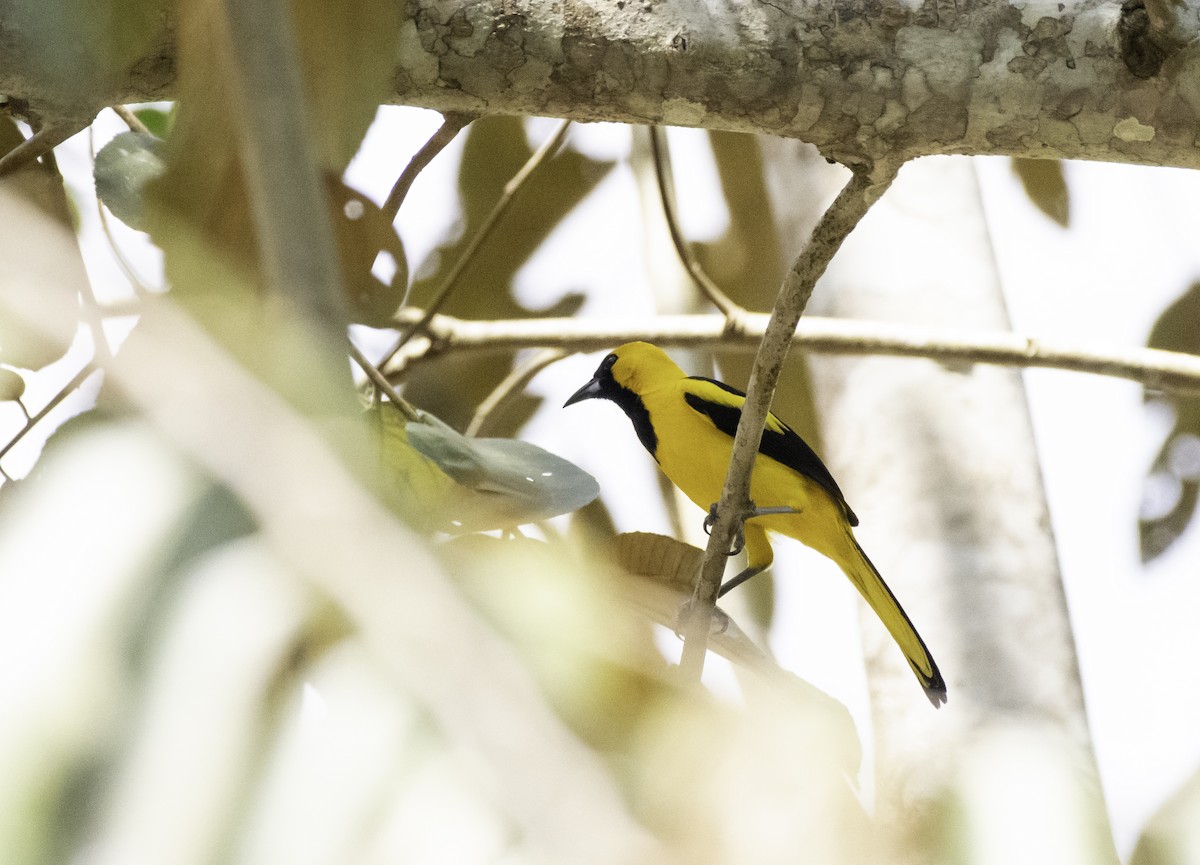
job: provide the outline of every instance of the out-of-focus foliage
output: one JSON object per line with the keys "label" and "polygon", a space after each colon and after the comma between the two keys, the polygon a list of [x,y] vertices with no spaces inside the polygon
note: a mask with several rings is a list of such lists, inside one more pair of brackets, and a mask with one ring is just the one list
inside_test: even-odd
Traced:
{"label": "out-of-focus foliage", "polygon": [[[392,327],[395,314],[401,305],[407,290],[409,274],[406,254],[400,238],[377,204],[331,175],[326,183],[330,201],[330,214],[339,251],[343,282],[352,321],[375,327]],[[392,271],[386,283],[372,271],[381,257]]]}
{"label": "out-of-focus foliage", "polygon": [[174,119],[174,109],[165,110],[152,106],[144,106],[134,111],[135,115],[147,128],[151,134],[160,139],[166,139],[171,130]]}
{"label": "out-of-focus foliage", "polygon": [[[435,423],[407,425],[386,405],[371,429],[352,408],[341,321],[323,322],[263,289],[262,211],[241,133],[263,118],[231,96],[229,56],[213,2],[183,4],[178,29],[182,110],[168,141],[168,170],[147,201],[148,225],[164,253],[173,296],[152,302],[106,374],[124,397],[48,449],[42,476],[0,499],[0,649],[13,663],[0,664],[0,859],[7,863],[409,863],[875,863],[910,858],[952,862],[1063,861],[1107,837],[1077,806],[1080,770],[1054,750],[965,748],[942,805],[912,818],[915,847],[882,836],[858,800],[859,738],[844,707],[779,667],[722,611],[711,644],[734,663],[741,697],[723,700],[678,678],[654,643],[689,598],[700,551],[659,535],[627,534],[607,546],[544,526],[544,540],[471,534],[444,541],[438,527],[502,528],[578,507],[595,495],[595,482],[542,451],[512,440],[471,440]],[[390,82],[401,5],[372,0],[354,7],[299,0],[293,4],[319,168],[339,177]],[[447,311],[479,319],[529,315],[511,296],[514,275],[611,166],[564,152],[533,179],[458,286]],[[701,254],[735,300],[757,309],[770,305],[786,257],[769,216],[759,144],[746,136],[713,136],[733,218],[729,235]],[[342,272],[356,321],[383,323],[407,282],[403,247],[369,200],[333,180],[327,217],[339,238]],[[425,304],[530,149],[518,119],[489,119],[472,128],[461,173],[464,237],[445,243],[413,292],[415,305]],[[404,394],[459,425],[507,370],[491,358],[429,365]],[[24,219],[45,235],[6,233],[19,274],[43,253],[77,265],[60,212],[52,220]],[[780,389],[790,421],[815,440],[803,378]],[[47,294],[32,349],[60,344],[58,301]],[[49,271],[20,286],[23,293],[76,283]],[[525,398],[501,420],[506,433],[527,419],[535,401]],[[128,40],[135,45],[154,29],[129,7]],[[369,275],[381,254],[392,256],[396,274],[386,283]],[[113,6],[62,33],[108,27]],[[568,295],[550,314],[574,312],[580,299]],[[0,361],[9,362],[10,336],[0,330]],[[601,512],[596,537],[614,533]],[[724,377],[744,380],[731,358]],[[543,471],[566,483],[547,490]],[[4,281],[0,303],[17,305]]]}
{"label": "out-of-focus foliage", "polygon": [[[17,367],[37,370],[63,355],[76,331],[79,319],[77,290],[87,280],[62,185],[57,173],[40,163],[32,163],[0,180],[0,289],[0,298],[23,304],[33,295],[42,312],[43,328],[33,331],[12,315],[0,316],[0,362]],[[13,120],[0,116],[0,154],[9,152],[24,139]]]}
{"label": "out-of-focus foliage", "polygon": [[357,0],[353,3],[328,3],[321,0],[292,0],[294,25],[301,55],[310,127],[323,167],[340,175],[355,154],[380,105],[387,102],[392,93],[392,78],[400,29],[401,5],[387,0]]}
{"label": "out-of-focus foliage", "polygon": [[[535,313],[519,304],[511,294],[515,275],[564,217],[601,181],[613,165],[565,149],[542,166],[521,191],[474,260],[462,274],[444,311],[467,318],[496,319],[572,315],[582,303],[582,296],[571,293],[549,308]],[[477,121],[469,126],[459,174],[459,193],[463,211],[460,234],[439,246],[431,257],[432,269],[417,272],[410,295],[411,305],[425,307],[501,195],[505,185],[533,153],[520,118],[496,116]],[[511,353],[484,357],[447,358],[423,365],[406,379],[406,391],[414,402],[427,408],[455,428],[464,428],[475,408],[511,369]],[[537,408],[539,400],[526,394],[507,401],[502,411],[490,421],[490,428],[499,435],[512,436]],[[596,255],[611,254],[601,238],[596,245]],[[447,379],[460,383],[454,390],[443,387]]]}
{"label": "out-of-focus foliage", "polygon": [[117,135],[96,154],[94,173],[97,196],[118,219],[135,229],[145,230],[144,210],[146,186],[164,173],[163,152],[163,141],[152,134],[127,132]]}
{"label": "out-of-focus foliage", "polygon": [[599,485],[591,475],[569,462],[529,442],[502,438],[467,438],[428,413],[423,413],[419,422],[410,422],[407,426],[409,441],[415,449],[434,462],[461,487],[477,494],[478,505],[471,507],[464,501],[449,510],[454,531],[486,531],[540,521],[577,510],[595,499],[599,493]]}
{"label": "out-of-focus foliage", "polygon": [[1192,865],[1200,860],[1200,772],[1191,776],[1149,821],[1129,860],[1130,865]]}
{"label": "out-of-focus foliage", "polygon": [[1069,225],[1070,209],[1069,193],[1065,180],[1062,160],[1048,159],[1012,158],[1012,169],[1019,179],[1032,203],[1048,217],[1064,228]]}
{"label": "out-of-focus foliage", "polygon": [[[0,527],[0,559],[14,566],[0,575],[0,645],[24,659],[0,669],[0,758],[0,856],[14,865],[70,860],[85,853],[95,863],[157,860],[181,863],[285,861],[300,863],[491,861],[658,862],[780,861],[803,853],[831,863],[864,861],[868,824],[846,779],[857,758],[832,743],[853,730],[847,721],[760,668],[743,709],[727,706],[677,683],[651,640],[651,620],[638,610],[646,579],[597,564],[604,556],[566,544],[468,535],[440,547],[441,565],[511,647],[500,661],[530,671],[538,690],[512,696],[511,716],[481,715],[471,720],[514,748],[545,755],[522,764],[519,778],[502,773],[471,732],[444,724],[368,646],[388,634],[330,604],[278,549],[279,539],[143,423],[86,424],[51,447],[42,478],[7,501]],[[377,587],[383,622],[390,604],[418,601],[419,583],[394,594],[414,550],[397,547],[394,574],[359,574],[356,550],[373,541],[364,534],[329,557],[343,559],[346,578]],[[555,743],[527,712],[531,701],[548,705],[566,724]],[[556,790],[561,802],[513,808],[522,787]],[[446,687],[470,701],[473,685],[450,677]],[[410,660],[456,671],[453,656]],[[47,546],[47,539],[65,533],[74,542]],[[544,787],[554,777],[571,785]]]}
{"label": "out-of-focus foliage", "polygon": [[[185,5],[179,21],[179,110],[167,143],[167,173],[150,188],[151,235],[164,252],[166,274],[173,294],[246,364],[277,386],[294,403],[318,412],[344,412],[351,408],[348,391],[328,372],[338,366],[346,321],[339,320],[347,305],[329,284],[329,295],[315,298],[289,286],[275,286],[270,296],[260,254],[262,220],[271,218],[276,202],[261,199],[265,192],[247,173],[254,169],[243,128],[245,124],[279,122],[275,117],[237,117],[233,110],[242,105],[225,15],[220,3]],[[272,107],[308,121],[304,127],[314,139],[314,158],[323,169],[340,175],[373,117],[380,91],[390,81],[390,53],[384,50],[394,38],[395,7],[381,0],[359,5],[351,16],[340,7],[311,0],[298,1],[292,9],[305,34],[299,38],[300,61],[307,86],[301,105]],[[387,239],[361,198],[340,188],[324,214],[314,214],[340,229],[345,243],[342,264],[357,275],[349,288],[364,317],[375,320],[380,309],[390,305],[391,288],[367,283],[376,252],[387,250],[400,273],[404,257],[397,241]],[[296,247],[297,240],[285,233],[271,235],[276,251]],[[374,48],[369,59],[356,56],[365,44]],[[317,133],[328,126],[337,131]]]}
{"label": "out-of-focus foliage", "polygon": [[[1193,520],[1200,495],[1200,398],[1175,393],[1147,392],[1146,399],[1169,406],[1173,416],[1173,424],[1156,456],[1145,481],[1142,512],[1138,521],[1142,561],[1151,561],[1170,548]],[[1158,318],[1147,341],[1149,347],[1200,355],[1200,283],[1195,283]]]}
{"label": "out-of-focus foliage", "polygon": [[379,463],[382,493],[393,509],[415,528],[423,532],[431,532],[441,528],[446,520],[447,503],[451,500],[456,484],[437,464],[413,447],[409,440],[405,419],[398,409],[390,403],[384,402],[371,410],[371,423],[378,442]]}

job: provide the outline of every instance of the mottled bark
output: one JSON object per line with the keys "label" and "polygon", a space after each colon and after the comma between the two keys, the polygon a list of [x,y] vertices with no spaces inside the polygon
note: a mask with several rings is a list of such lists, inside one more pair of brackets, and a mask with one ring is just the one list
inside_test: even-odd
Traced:
{"label": "mottled bark", "polygon": [[[1192,4],[1153,0],[1006,3],[995,0],[926,0],[918,5],[897,0],[717,0],[708,4],[662,0],[409,0],[398,38],[394,101],[448,111],[542,115],[763,132],[813,142],[828,157],[849,165],[938,153],[1026,155],[1200,167],[1200,40],[1200,10]],[[0,90],[12,112],[25,116],[83,116],[109,103],[170,95],[174,77],[173,24],[166,1],[156,16],[143,11],[134,52],[104,29],[77,27],[70,39],[100,41],[65,50],[38,4],[0,3]]]}

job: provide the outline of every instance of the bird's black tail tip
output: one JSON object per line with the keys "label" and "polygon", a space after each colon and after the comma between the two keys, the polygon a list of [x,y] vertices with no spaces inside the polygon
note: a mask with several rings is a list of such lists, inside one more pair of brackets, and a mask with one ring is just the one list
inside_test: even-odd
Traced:
{"label": "bird's black tail tip", "polygon": [[947,689],[944,681],[939,674],[934,679],[922,681],[926,696],[935,709],[939,708],[947,702]]}

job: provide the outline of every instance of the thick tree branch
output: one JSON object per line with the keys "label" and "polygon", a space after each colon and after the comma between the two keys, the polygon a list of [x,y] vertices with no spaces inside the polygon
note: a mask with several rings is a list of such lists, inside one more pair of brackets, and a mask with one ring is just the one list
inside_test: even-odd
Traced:
{"label": "thick tree branch", "polygon": [[[814,354],[885,355],[930,359],[947,363],[983,363],[1024,368],[1051,368],[1129,379],[1153,390],[1200,393],[1200,356],[1152,349],[1091,346],[1005,332],[916,327],[905,324],[805,316],[794,335],[793,346]],[[470,321],[435,315],[427,329],[434,338],[415,340],[387,371],[393,378],[409,366],[450,353],[506,350],[550,346],[577,351],[595,351],[638,339],[666,346],[754,350],[766,329],[768,315],[748,312],[737,331],[729,329],[720,315],[686,315],[660,316],[644,322],[598,319],[521,319],[497,321]]]}
{"label": "thick tree branch", "polygon": [[[769,133],[813,142],[828,157],[852,166],[937,153],[1023,155],[1200,167],[1194,132],[1200,125],[1200,7],[1163,0],[1070,0],[1061,4],[1016,4],[998,0],[913,4],[899,0],[803,0],[697,3],[530,0],[411,0],[398,37],[394,101],[448,112],[541,115]],[[110,104],[170,96],[174,84],[173,4],[162,0],[162,34],[146,38],[142,58],[102,77],[81,69],[42,75],[45,28],[14,13],[0,57],[0,89],[7,110],[20,117],[82,117]]]}

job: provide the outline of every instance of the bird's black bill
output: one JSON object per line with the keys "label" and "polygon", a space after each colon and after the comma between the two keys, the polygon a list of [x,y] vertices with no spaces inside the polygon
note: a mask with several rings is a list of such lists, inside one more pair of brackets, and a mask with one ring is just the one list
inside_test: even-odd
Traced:
{"label": "bird's black bill", "polygon": [[571,405],[587,399],[603,397],[602,386],[598,378],[594,378],[577,391],[565,402],[563,407],[567,407]]}

